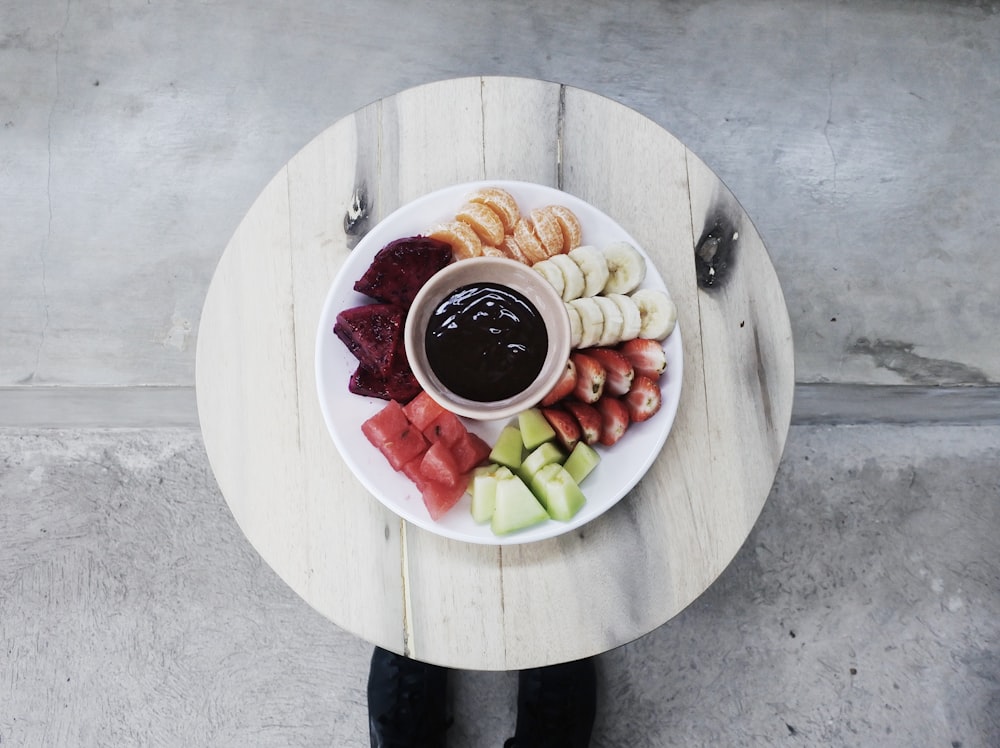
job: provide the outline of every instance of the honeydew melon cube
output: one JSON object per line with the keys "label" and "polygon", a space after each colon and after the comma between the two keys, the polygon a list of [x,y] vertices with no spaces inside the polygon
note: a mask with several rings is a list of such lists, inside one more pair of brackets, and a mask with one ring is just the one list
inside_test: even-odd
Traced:
{"label": "honeydew melon cube", "polygon": [[518,413],[518,424],[524,446],[529,451],[534,449],[543,443],[555,439],[556,433],[539,408],[532,408]]}
{"label": "honeydew melon cube", "polygon": [[509,424],[502,429],[489,455],[491,461],[515,470],[521,466],[523,455],[523,442],[520,430],[516,426]]}
{"label": "honeydew melon cube", "polygon": [[474,476],[471,483],[472,487],[470,492],[472,496],[470,507],[471,514],[475,523],[484,523],[490,521],[495,510],[497,481],[512,478],[513,475],[509,469],[503,466],[492,466],[495,468],[490,472],[484,471]]}
{"label": "honeydew melon cube", "polygon": [[476,467],[472,470],[467,487],[467,492],[471,495],[474,491],[474,482],[476,478],[482,475],[493,475],[501,466],[498,464],[493,462]]}
{"label": "honeydew melon cube", "polygon": [[522,462],[521,466],[516,472],[530,488],[535,475],[543,467],[552,463],[561,463],[565,460],[566,455],[555,442],[544,442],[533,450]]}
{"label": "honeydew melon cube", "polygon": [[582,508],[586,501],[585,497],[579,486],[566,469],[558,463],[551,463],[542,467],[536,474],[532,485],[534,493],[552,519],[565,522],[570,520]]}
{"label": "honeydew melon cube", "polygon": [[523,481],[515,475],[509,478],[497,480],[495,495],[495,507],[491,520],[491,530],[498,535],[506,535],[535,525],[548,520],[549,516],[545,509]]}
{"label": "honeydew melon cube", "polygon": [[600,461],[600,455],[590,446],[581,440],[576,445],[566,460],[562,465],[579,486],[584,480],[590,474]]}

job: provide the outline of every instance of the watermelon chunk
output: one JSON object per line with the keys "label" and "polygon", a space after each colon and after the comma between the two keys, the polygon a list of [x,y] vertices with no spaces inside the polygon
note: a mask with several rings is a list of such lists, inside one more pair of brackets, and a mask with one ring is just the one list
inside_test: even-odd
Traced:
{"label": "watermelon chunk", "polygon": [[419,429],[423,432],[431,423],[431,422],[446,410],[426,392],[422,391],[405,406],[404,410],[408,419]]}
{"label": "watermelon chunk", "polygon": [[423,429],[424,436],[431,442],[442,442],[449,448],[468,432],[458,415],[444,409],[441,414],[436,417],[427,428]]}
{"label": "watermelon chunk", "polygon": [[420,467],[421,474],[428,480],[453,487],[459,480],[461,475],[452,453],[443,442],[437,441],[430,445],[424,455]]}
{"label": "watermelon chunk", "polygon": [[410,427],[410,422],[403,408],[398,401],[391,400],[382,409],[362,423],[361,429],[363,433],[374,446],[378,447],[383,443],[399,438],[403,431]]}
{"label": "watermelon chunk", "polygon": [[438,520],[457,503],[465,493],[468,476],[466,476],[454,485],[449,485],[432,481],[427,481],[421,491],[422,499],[432,519]]}
{"label": "watermelon chunk", "polygon": [[464,435],[452,445],[452,452],[455,459],[456,465],[460,472],[467,472],[485,462],[488,458],[492,449],[489,444],[475,433],[467,431]]}
{"label": "watermelon chunk", "polygon": [[401,470],[406,463],[425,452],[428,448],[428,444],[422,433],[411,425],[408,425],[406,429],[394,439],[377,445],[379,449],[395,470]]}

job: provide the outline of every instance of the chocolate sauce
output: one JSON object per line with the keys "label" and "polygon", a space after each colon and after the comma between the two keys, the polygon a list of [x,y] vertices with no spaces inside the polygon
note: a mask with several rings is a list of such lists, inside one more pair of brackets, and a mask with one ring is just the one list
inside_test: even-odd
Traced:
{"label": "chocolate sauce", "polygon": [[547,355],[548,339],[544,321],[535,306],[522,294],[504,285],[486,282],[480,282],[460,287],[439,304],[430,317],[425,335],[425,347],[429,365],[443,385],[457,395],[477,402],[495,402],[515,395],[527,388],[537,376]]}

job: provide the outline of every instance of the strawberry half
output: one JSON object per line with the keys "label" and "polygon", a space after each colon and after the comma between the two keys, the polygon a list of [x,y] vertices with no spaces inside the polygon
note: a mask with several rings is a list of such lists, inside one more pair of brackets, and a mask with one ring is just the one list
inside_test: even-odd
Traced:
{"label": "strawberry half", "polygon": [[607,375],[604,366],[596,359],[579,351],[574,351],[570,356],[575,365],[577,373],[577,382],[572,394],[582,402],[590,404],[596,402],[603,394]]}
{"label": "strawberry half", "polygon": [[566,366],[560,378],[549,393],[541,400],[540,404],[543,408],[550,406],[572,394],[577,384],[577,373],[576,366],[572,358],[568,358],[566,364]]}
{"label": "strawberry half", "polygon": [[602,445],[611,446],[621,439],[624,435],[631,421],[630,413],[625,402],[617,398],[605,396],[594,405],[602,416],[602,426],[599,440]]}
{"label": "strawberry half", "polygon": [[655,380],[663,374],[667,366],[666,354],[659,341],[652,339],[637,338],[623,343],[618,347],[618,351],[631,363],[637,375],[641,374]]}
{"label": "strawberry half", "polygon": [[605,393],[618,397],[624,395],[630,390],[635,374],[634,367],[624,355],[611,348],[602,347],[598,348],[587,349],[586,354],[598,360],[604,367],[606,371]]}
{"label": "strawberry half", "polygon": [[599,441],[602,427],[602,418],[600,412],[592,405],[574,400],[566,400],[563,405],[575,418],[580,428],[582,440],[587,444],[591,445]]}
{"label": "strawberry half", "polygon": [[578,422],[572,414],[560,408],[542,407],[541,411],[555,432],[558,440],[567,451],[571,452],[582,437],[582,433]]}
{"label": "strawberry half", "polygon": [[635,379],[631,390],[624,398],[632,422],[639,422],[647,420],[655,414],[661,407],[662,399],[658,383],[656,380],[640,374]]}

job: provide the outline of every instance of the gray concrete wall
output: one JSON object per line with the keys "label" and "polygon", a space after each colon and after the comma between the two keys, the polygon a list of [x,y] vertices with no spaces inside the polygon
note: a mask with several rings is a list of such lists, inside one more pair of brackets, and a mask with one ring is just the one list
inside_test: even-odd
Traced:
{"label": "gray concrete wall", "polygon": [[321,129],[372,100],[430,80],[481,73],[541,77],[593,90],[633,107],[676,134],[718,172],[743,203],[767,241],[781,279],[793,321],[799,381],[898,384],[982,384],[1000,382],[1000,351],[991,322],[999,318],[1000,255],[991,249],[1000,224],[1000,21],[994,3],[881,1],[872,3],[658,2],[345,3],[304,0],[288,5],[241,3],[86,3],[4,2],[0,19],[0,254],[0,385],[191,385],[199,307],[216,260],[249,203],[279,167]]}
{"label": "gray concrete wall", "polygon": [[[293,3],[0,0],[0,746],[365,745],[364,681],[369,647],[318,617],[280,583],[241,536],[214,484],[198,434],[192,387],[199,310],[216,262],[245,210],[278,168],[323,128],[372,100],[427,81],[478,74],[531,76],[586,88],[631,106],[673,132],[707,162],[737,195],[766,240],[786,295],[796,344],[796,421],[774,489],[757,528],[733,564],[701,600],[652,635],[600,658],[602,704],[594,742],[604,746],[999,746],[1000,494],[1000,352],[996,332],[1000,305],[1000,3],[882,0],[867,2],[513,0],[487,3],[298,0]],[[457,674],[455,746],[497,745],[513,724],[512,674]]]}

